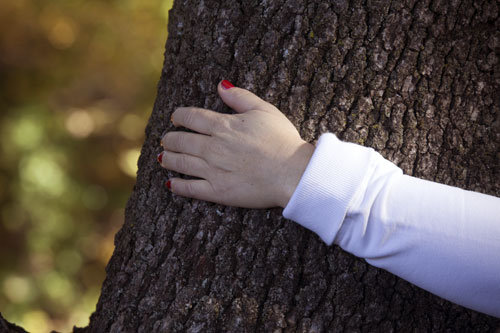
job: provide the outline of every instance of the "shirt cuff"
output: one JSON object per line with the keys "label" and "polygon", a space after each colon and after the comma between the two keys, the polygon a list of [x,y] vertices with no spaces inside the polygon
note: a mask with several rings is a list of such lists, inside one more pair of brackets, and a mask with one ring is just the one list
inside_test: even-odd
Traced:
{"label": "shirt cuff", "polygon": [[340,141],[332,132],[321,135],[317,143],[314,153],[291,198],[283,211],[283,216],[296,222],[316,233],[326,244],[331,245],[341,227],[350,204],[356,195],[357,190],[363,182],[373,165],[372,161],[375,153],[373,149],[354,144]]}

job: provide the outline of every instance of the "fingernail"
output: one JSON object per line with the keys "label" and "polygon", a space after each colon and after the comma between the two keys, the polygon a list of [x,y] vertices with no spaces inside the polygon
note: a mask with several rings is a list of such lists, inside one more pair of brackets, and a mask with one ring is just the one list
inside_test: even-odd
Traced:
{"label": "fingernail", "polygon": [[161,154],[160,152],[157,156],[157,159],[160,164],[162,163],[163,153],[162,151]]}
{"label": "fingernail", "polygon": [[223,80],[221,83],[222,87],[226,90],[230,89],[231,88],[235,86],[230,82],[227,80]]}
{"label": "fingernail", "polygon": [[167,180],[165,184],[166,187],[170,190],[171,190],[171,180]]}

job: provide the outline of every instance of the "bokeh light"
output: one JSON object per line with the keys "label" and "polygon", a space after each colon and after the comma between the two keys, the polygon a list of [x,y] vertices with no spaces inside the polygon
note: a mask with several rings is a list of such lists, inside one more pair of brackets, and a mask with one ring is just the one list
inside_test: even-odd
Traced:
{"label": "bokeh light", "polygon": [[123,222],[125,205],[135,181],[137,163],[148,117],[152,109],[162,65],[168,15],[173,0],[142,1],[138,0],[103,1],[93,0],[17,0],[0,2],[0,307],[0,311],[9,320],[32,332],[71,331],[73,326],[87,326],[90,314],[94,311],[105,274],[105,267],[114,249],[114,235]]}

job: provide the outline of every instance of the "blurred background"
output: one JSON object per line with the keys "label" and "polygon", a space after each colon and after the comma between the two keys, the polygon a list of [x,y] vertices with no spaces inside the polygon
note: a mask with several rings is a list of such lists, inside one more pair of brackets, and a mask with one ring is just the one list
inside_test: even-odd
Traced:
{"label": "blurred background", "polygon": [[105,274],[105,266],[113,251],[113,238],[123,221],[124,208],[135,181],[136,163],[143,140],[145,126],[152,109],[162,66],[168,14],[173,0],[142,1],[138,0],[0,0],[0,311],[6,319],[32,332],[70,331],[73,325],[86,327],[89,316],[94,310]]}

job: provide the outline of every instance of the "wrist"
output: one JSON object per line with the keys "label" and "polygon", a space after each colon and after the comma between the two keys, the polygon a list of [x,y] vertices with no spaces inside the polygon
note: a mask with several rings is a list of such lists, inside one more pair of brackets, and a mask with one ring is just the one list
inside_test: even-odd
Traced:
{"label": "wrist", "polygon": [[282,195],[279,201],[279,206],[285,208],[293,194],[315,150],[315,146],[307,142],[303,141],[301,145],[299,145],[295,152],[292,156],[287,166],[287,172],[285,172],[285,179],[283,183]]}

